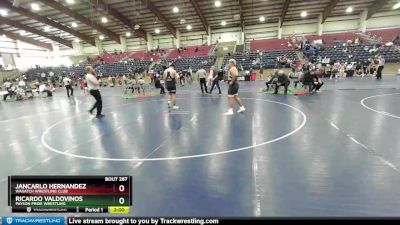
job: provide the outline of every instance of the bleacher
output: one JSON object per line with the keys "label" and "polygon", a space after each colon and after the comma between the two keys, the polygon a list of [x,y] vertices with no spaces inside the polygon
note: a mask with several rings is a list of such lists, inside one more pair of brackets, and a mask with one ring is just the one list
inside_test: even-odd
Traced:
{"label": "bleacher", "polygon": [[[213,45],[201,45],[199,46],[188,46],[185,51],[176,49],[173,49],[170,53],[169,57],[167,58],[174,59],[178,59],[179,57],[184,58],[202,56],[207,56],[211,48],[213,48]],[[197,52],[196,50],[197,48]]]}
{"label": "bleacher", "polygon": [[324,42],[326,46],[332,46],[337,45],[337,46],[341,45],[349,40],[354,40],[357,36],[358,35],[354,32],[343,32],[343,33],[323,34],[322,36],[314,35],[308,35],[304,37],[311,43],[315,40],[318,40],[323,39]]}
{"label": "bleacher", "polygon": [[188,69],[188,67],[191,67],[192,71],[195,72],[201,68],[202,67],[204,67],[207,71],[211,68],[210,67],[214,65],[215,61],[215,57],[211,56],[201,56],[197,57],[193,57],[181,58],[176,59],[174,63],[175,65],[175,69],[178,71],[182,71]]}
{"label": "bleacher", "polygon": [[34,80],[40,77],[41,73],[46,73],[46,77],[51,70],[56,76],[63,73],[68,74],[66,75],[72,74],[75,76],[81,76],[85,74],[85,67],[86,66],[78,64],[80,65],[75,65],[70,67],[66,67],[62,66],[58,67],[46,67],[36,68],[32,68],[28,70],[24,73],[26,76],[28,80]]}
{"label": "bleacher", "polygon": [[153,52],[149,52],[144,50],[143,51],[131,52],[133,53],[129,54],[128,59],[142,60],[147,61],[156,61],[160,59],[163,55],[162,53]]}
{"label": "bleacher", "polygon": [[105,64],[100,66],[96,68],[96,73],[101,73],[107,76],[111,76],[122,75],[128,73],[141,73],[147,70],[149,66],[151,63],[151,61],[134,61],[128,60],[128,61],[112,63],[110,64]]}
{"label": "bleacher", "polygon": [[[374,44],[377,42],[383,42],[383,43],[392,41],[396,36],[400,35],[400,28],[392,28],[394,29],[371,30],[367,30],[364,34],[360,33],[350,32],[337,33],[327,34],[323,34],[322,36],[314,35],[308,35],[304,37],[312,43],[314,40],[318,40],[323,39],[326,46],[332,46],[336,45],[337,46],[341,45],[349,40],[353,40],[358,37],[362,39],[364,45]],[[373,42],[369,40],[374,40]]]}
{"label": "bleacher", "polygon": [[366,61],[370,58],[374,56],[375,54],[379,55],[383,55],[387,63],[388,62],[400,62],[400,52],[396,51],[393,46],[385,46],[382,50],[378,50],[374,55],[370,54],[369,50],[375,46],[372,45],[360,45],[356,46],[350,46],[353,50],[353,57],[349,58],[349,54],[343,51],[346,47],[340,46],[335,48],[331,46],[326,47],[323,51],[320,51],[320,55],[323,59],[325,57],[330,58],[331,62],[338,60],[350,62],[361,61]]}
{"label": "bleacher", "polygon": [[[141,73],[147,70],[152,61],[137,61],[127,60],[127,61],[111,63],[107,63],[100,65],[95,69],[97,73],[101,73],[107,76],[113,76],[120,75],[128,73]],[[39,78],[43,71],[47,76],[50,71],[53,71],[56,76],[65,72],[65,74],[70,75],[71,73],[75,76],[81,76],[85,74],[85,65],[76,65],[78,66],[66,67],[55,67],[33,68],[25,72],[25,74],[30,81]]]}
{"label": "bleacher", "polygon": [[385,42],[392,41],[395,37],[400,35],[400,28],[394,28],[392,29],[372,30],[367,30],[365,34],[372,37],[376,37],[376,38],[381,40]]}
{"label": "bleacher", "polygon": [[[228,60],[232,58],[236,60],[238,68],[242,67],[247,70],[252,68],[253,69],[260,69],[261,67],[266,68],[276,68],[278,64],[277,57],[287,55],[293,62],[297,60],[297,56],[295,51],[293,50],[275,50],[277,51],[272,51],[262,52],[261,56],[260,53],[254,52],[243,54],[239,53],[237,54],[225,55],[224,57],[224,61],[223,65],[227,64]],[[253,64],[253,62],[258,58],[260,58],[260,63],[258,64]]]}
{"label": "bleacher", "polygon": [[117,62],[127,57],[130,53],[128,52],[124,52],[120,53],[116,53],[118,54],[112,53],[107,53],[102,55],[102,56],[95,59],[93,59],[89,62],[92,64],[98,64],[101,60],[102,58],[105,63],[112,63]]}
{"label": "bleacher", "polygon": [[284,39],[265,39],[261,40],[254,40],[250,42],[250,50],[251,52],[262,51],[284,50],[293,49],[292,47],[288,46],[288,41]]}
{"label": "bleacher", "polygon": [[117,53],[118,54],[112,53],[107,53],[97,58],[90,61],[91,64],[99,64],[102,58],[105,63],[114,63],[119,62],[123,60],[130,59],[147,61],[151,61],[152,59],[155,61],[160,59],[163,55],[162,53],[153,52],[149,52],[145,50],[140,50],[142,51],[136,51]]}

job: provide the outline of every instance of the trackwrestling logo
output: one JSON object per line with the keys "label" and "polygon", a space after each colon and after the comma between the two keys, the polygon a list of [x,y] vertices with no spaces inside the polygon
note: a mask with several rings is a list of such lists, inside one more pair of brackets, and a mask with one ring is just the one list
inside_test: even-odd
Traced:
{"label": "trackwrestling logo", "polygon": [[61,217],[3,217],[2,220],[2,224],[5,225],[64,225],[65,218]]}

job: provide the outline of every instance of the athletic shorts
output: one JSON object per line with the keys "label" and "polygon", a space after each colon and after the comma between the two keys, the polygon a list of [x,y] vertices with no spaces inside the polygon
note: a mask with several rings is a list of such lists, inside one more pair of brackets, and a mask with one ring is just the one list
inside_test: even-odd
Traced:
{"label": "athletic shorts", "polygon": [[174,84],[167,84],[166,89],[167,87],[167,91],[171,94],[175,94],[176,92],[176,85]]}
{"label": "athletic shorts", "polygon": [[236,81],[233,85],[229,85],[228,92],[228,96],[233,97],[231,96],[238,95],[239,87],[239,85]]}

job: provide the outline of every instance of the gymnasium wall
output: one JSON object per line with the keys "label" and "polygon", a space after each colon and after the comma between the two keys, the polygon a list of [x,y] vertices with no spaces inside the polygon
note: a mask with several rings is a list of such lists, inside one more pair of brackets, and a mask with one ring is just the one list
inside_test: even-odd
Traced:
{"label": "gymnasium wall", "polygon": [[15,41],[11,39],[0,37],[0,52],[1,56],[0,65],[3,65],[1,66],[5,67],[8,65],[15,66],[14,59],[14,54],[18,54],[18,49]]}
{"label": "gymnasium wall", "polygon": [[317,33],[317,19],[307,19],[309,20],[290,21],[286,21],[283,26],[282,29],[282,36],[302,35],[315,34]]}
{"label": "gymnasium wall", "polygon": [[328,17],[323,25],[323,33],[330,33],[349,32],[356,32],[360,31],[360,19],[359,15],[350,15],[352,16],[334,17]]}
{"label": "gymnasium wall", "polygon": [[230,28],[224,28],[216,30],[211,30],[211,43],[214,44],[218,41],[217,40],[220,42],[225,42],[236,41],[238,45],[239,44],[243,44],[241,42],[241,28],[239,27],[232,27]]}
{"label": "gymnasium wall", "polygon": [[[174,48],[174,39],[173,35],[161,35],[157,36],[153,36],[153,44],[152,42],[151,47],[155,47],[159,46],[159,48],[165,49]],[[145,50],[146,48],[142,49]]]}
{"label": "gymnasium wall", "polygon": [[18,53],[17,44],[16,46],[16,41],[8,38],[0,37],[0,52],[3,53]]}
{"label": "gymnasium wall", "polygon": [[138,38],[128,38],[127,41],[127,50],[129,51],[133,51],[142,50],[147,48],[147,44],[145,40]]}
{"label": "gymnasium wall", "polygon": [[[60,47],[59,53],[60,57],[55,57],[54,53],[50,53],[46,50],[39,47],[20,42],[6,38],[0,37],[0,53],[7,53],[12,55],[13,60],[3,59],[3,64],[13,63],[18,67],[30,67],[37,64],[44,65],[58,65],[62,63],[69,64],[70,62],[66,60],[67,56],[76,55],[75,51],[65,47]],[[323,26],[323,33],[338,33],[347,31],[360,32],[360,15],[348,15],[350,16],[332,17],[328,17]],[[245,27],[244,42],[261,39],[272,39],[278,37],[278,23],[269,23],[267,22]],[[390,28],[400,28],[400,10],[393,10],[393,11],[382,13],[377,13],[367,21],[367,31],[372,30]],[[318,33],[318,28],[317,19],[306,19],[295,21],[285,21],[282,28],[282,35],[283,37],[295,34],[312,35]],[[238,44],[243,44],[241,28],[238,27],[211,29],[211,44],[215,44],[217,41],[222,42],[234,41]],[[207,36],[204,31],[194,32],[186,32],[182,31],[180,41],[180,46],[202,45],[207,42]],[[159,47],[165,49],[175,48],[176,44],[176,39],[171,35],[153,35],[150,47]],[[137,38],[126,38],[126,45],[127,51],[147,50],[147,44],[144,40]],[[103,41],[102,46],[106,51],[123,50],[121,45],[111,41]],[[99,51],[98,47],[83,43],[82,47],[84,55],[98,55]],[[100,48],[100,54],[102,53]]]}
{"label": "gymnasium wall", "polygon": [[278,36],[277,23],[265,23],[261,24],[248,26],[245,27],[245,39],[248,40],[267,39],[277,38]]}
{"label": "gymnasium wall", "polygon": [[83,53],[86,55],[97,55],[99,54],[98,49],[96,46],[93,46],[89,44],[84,43],[83,46]]}
{"label": "gymnasium wall", "polygon": [[59,65],[63,64],[67,66],[71,65],[69,57],[74,54],[74,50],[70,49],[60,50],[56,48],[52,51],[33,45],[23,42],[1,37],[0,40],[0,52],[2,56],[1,64],[5,67],[7,65],[11,65],[14,67],[24,70],[33,67],[36,65],[46,66]]}
{"label": "gymnasium wall", "polygon": [[193,46],[198,45],[207,44],[207,35],[205,31],[202,31],[198,32],[193,32],[181,33],[181,41],[180,43],[182,47],[185,46]]}
{"label": "gymnasium wall", "polygon": [[121,45],[113,41],[103,41],[102,44],[103,49],[107,51],[108,52],[114,52],[114,50],[121,51],[123,50]]}
{"label": "gymnasium wall", "polygon": [[367,30],[369,29],[371,30],[375,29],[388,28],[399,27],[400,25],[400,15],[399,10],[395,10],[385,13],[377,13],[371,18],[367,21]]}

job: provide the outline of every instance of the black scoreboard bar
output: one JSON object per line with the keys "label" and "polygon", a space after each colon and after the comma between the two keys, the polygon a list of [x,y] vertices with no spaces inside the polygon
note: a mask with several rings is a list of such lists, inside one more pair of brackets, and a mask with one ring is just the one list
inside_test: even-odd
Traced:
{"label": "black scoreboard bar", "polygon": [[126,213],[132,205],[132,180],[131,176],[119,176],[12,176],[8,177],[9,194],[8,195],[8,204],[12,207],[12,212],[51,213],[49,212],[60,213],[60,212],[73,213],[79,212],[86,213]]}

